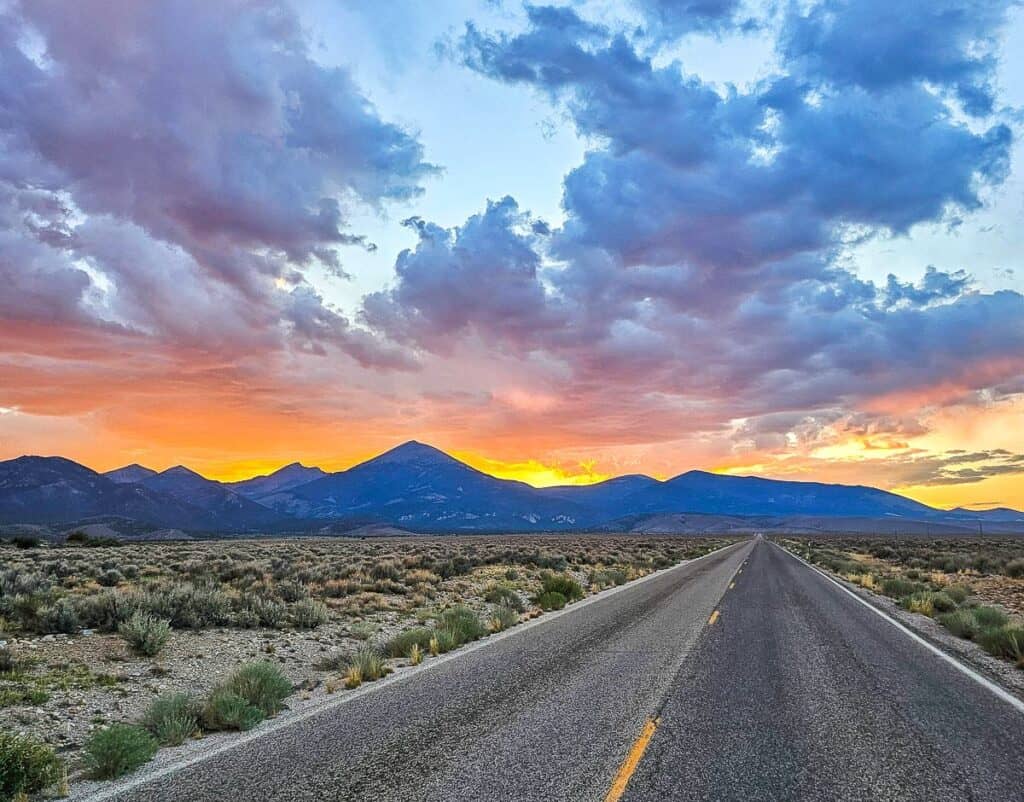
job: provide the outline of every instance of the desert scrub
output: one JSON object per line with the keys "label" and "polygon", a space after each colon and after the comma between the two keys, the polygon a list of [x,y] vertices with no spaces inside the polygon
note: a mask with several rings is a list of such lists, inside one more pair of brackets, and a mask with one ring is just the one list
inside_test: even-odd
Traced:
{"label": "desert scrub", "polygon": [[87,741],[84,748],[84,762],[89,775],[95,779],[112,779],[133,771],[153,758],[156,753],[158,746],[156,739],[142,727],[123,724],[114,724],[93,733]]}
{"label": "desert scrub", "polygon": [[504,605],[512,608],[517,612],[524,612],[525,607],[518,593],[511,588],[499,585],[492,585],[485,593],[484,598],[487,602],[497,605]]}
{"label": "desert scrub", "polygon": [[975,639],[978,644],[993,656],[1014,660],[1024,668],[1024,627],[1007,624],[1000,626],[985,628],[978,632]]}
{"label": "desert scrub", "polygon": [[881,589],[884,594],[893,598],[900,599],[904,597],[908,597],[927,590],[926,586],[920,583],[903,579],[898,577],[889,577],[884,579],[881,584]]}
{"label": "desert scrub", "polygon": [[555,574],[542,577],[542,593],[559,593],[568,601],[574,601],[580,599],[585,595],[582,587],[579,582],[566,575],[561,575]]}
{"label": "desert scrub", "polygon": [[433,630],[425,627],[417,627],[398,634],[387,641],[384,645],[384,652],[389,657],[407,657],[412,647],[417,646],[421,649],[428,649],[430,641],[433,636]]}
{"label": "desert scrub", "polygon": [[951,594],[945,591],[939,591],[931,594],[931,601],[934,611],[940,613],[947,613],[956,609],[958,604],[954,599]]}
{"label": "desert scrub", "polygon": [[606,569],[593,572],[590,577],[590,584],[601,589],[624,584],[628,581],[628,575],[626,571],[621,569]]}
{"label": "desert scrub", "polygon": [[328,610],[325,604],[311,599],[303,599],[293,605],[291,609],[291,618],[294,625],[301,629],[313,629],[325,623],[328,619]]}
{"label": "desert scrub", "polygon": [[282,602],[275,599],[261,596],[256,596],[248,600],[248,608],[256,618],[260,626],[276,629],[281,627],[285,621],[287,613],[287,606]]}
{"label": "desert scrub", "polygon": [[233,730],[246,731],[257,725],[264,717],[262,711],[226,687],[220,686],[211,691],[203,707],[201,717],[203,727],[210,731]]}
{"label": "desert scrub", "polygon": [[58,783],[63,775],[63,764],[50,747],[29,737],[17,735],[12,732],[0,731],[0,800],[10,800],[20,796],[38,793]]}
{"label": "desert scrub", "polygon": [[137,654],[151,657],[157,655],[165,645],[169,635],[170,629],[169,621],[156,618],[147,614],[136,612],[130,618],[119,625],[118,631],[121,636]]}
{"label": "desert scrub", "polygon": [[972,640],[980,629],[971,610],[965,609],[960,609],[955,611],[938,615],[938,621],[953,634],[959,637]]}
{"label": "desert scrub", "polygon": [[1010,561],[1005,564],[1003,571],[1005,575],[1014,578],[1024,578],[1024,558],[1019,558]]}
{"label": "desert scrub", "polygon": [[282,708],[284,699],[291,694],[293,688],[291,683],[276,665],[268,662],[254,662],[242,666],[233,673],[225,685],[227,689],[236,694],[258,709],[266,716],[274,715]]}
{"label": "desert scrub", "polygon": [[503,604],[498,604],[493,607],[489,621],[490,629],[494,632],[499,632],[514,626],[519,623],[519,614],[513,607]]}
{"label": "desert scrub", "polygon": [[534,600],[537,605],[546,611],[559,610],[565,607],[568,601],[565,595],[560,592],[554,591],[545,591],[536,596]]}
{"label": "desert scrub", "polygon": [[375,647],[368,645],[364,645],[350,658],[346,677],[358,678],[359,682],[379,680],[387,673],[388,669],[384,655]]}
{"label": "desert scrub", "polygon": [[471,609],[463,605],[458,605],[444,610],[437,616],[437,628],[439,638],[442,633],[446,633],[446,641],[450,635],[451,647],[452,648],[477,639],[487,634],[487,628],[476,613]]}
{"label": "desert scrub", "polygon": [[974,618],[980,628],[994,628],[1001,627],[1007,624],[1009,620],[1008,616],[1002,611],[997,608],[986,606],[979,606],[972,609]]}
{"label": "desert scrub", "polygon": [[143,719],[143,725],[157,740],[161,745],[168,746],[179,745],[196,733],[199,727],[200,708],[195,699],[184,693],[168,693],[159,697],[150,705]]}
{"label": "desert scrub", "polygon": [[917,593],[903,597],[900,602],[903,607],[911,612],[919,613],[931,617],[934,613],[933,601],[930,593]]}

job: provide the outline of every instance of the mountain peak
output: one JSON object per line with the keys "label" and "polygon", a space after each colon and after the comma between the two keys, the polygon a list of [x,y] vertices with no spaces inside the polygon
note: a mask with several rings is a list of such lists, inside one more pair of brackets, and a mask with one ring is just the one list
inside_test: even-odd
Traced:
{"label": "mountain peak", "polygon": [[154,470],[136,463],[132,463],[104,473],[107,478],[118,483],[135,483],[157,474],[158,473]]}
{"label": "mountain peak", "polygon": [[434,461],[457,462],[454,458],[439,449],[427,444],[414,440],[409,440],[375,457],[372,461],[399,463],[418,461]]}
{"label": "mountain peak", "polygon": [[206,479],[196,472],[182,465],[175,465],[158,474],[167,477],[182,477]]}

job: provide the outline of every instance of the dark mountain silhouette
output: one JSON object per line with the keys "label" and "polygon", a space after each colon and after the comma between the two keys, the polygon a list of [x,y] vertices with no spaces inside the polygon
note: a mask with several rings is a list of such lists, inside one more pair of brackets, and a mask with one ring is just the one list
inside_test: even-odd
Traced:
{"label": "dark mountain silhouette", "polygon": [[183,466],[176,466],[142,480],[139,485],[199,507],[214,524],[211,528],[229,530],[234,529],[247,530],[276,526],[282,522],[282,516],[265,507],[231,490],[218,482],[207,479]]}
{"label": "dark mountain silhouette", "polygon": [[428,445],[410,441],[348,470],[333,474],[285,492],[266,497],[261,501],[279,512],[301,518],[328,519],[352,517],[371,518],[406,528],[425,531],[509,529],[519,531],[572,528],[585,511],[571,502],[547,496],[525,483],[499,479],[479,471]]}
{"label": "dark mountain silhouette", "polygon": [[214,521],[195,505],[138,484],[121,484],[70,460],[58,457],[27,456],[0,463],[0,521],[7,523],[62,523],[103,516],[113,516],[146,522],[155,526],[204,529],[213,528]]}
{"label": "dark mountain silhouette", "polygon": [[24,457],[0,463],[0,523],[57,523],[113,516],[155,526],[214,532],[323,531],[528,532],[568,530],[651,531],[698,531],[725,527],[732,530],[791,528],[810,531],[867,531],[915,533],[1024,531],[1024,513],[1005,508],[982,511],[936,509],[893,493],[870,487],[774,480],[690,471],[663,482],[643,475],[623,476],[593,485],[539,488],[485,474],[430,446],[412,440],[345,471],[330,474],[295,463],[269,475],[229,484],[216,483],[180,465],[157,474],[134,464],[105,476],[60,457]]}
{"label": "dark mountain silhouette", "polygon": [[677,512],[741,515],[877,516],[924,516],[937,512],[933,508],[896,494],[870,487],[787,481],[716,474],[695,470],[647,487],[623,500],[630,513]]}
{"label": "dark mountain silhouette", "polygon": [[984,510],[972,510],[960,507],[949,511],[950,517],[996,522],[1024,522],[1024,512],[1004,507],[992,508]]}
{"label": "dark mountain silhouette", "polygon": [[128,465],[101,474],[111,480],[118,483],[129,483],[138,482],[149,477],[157,474],[157,471],[135,463]]}
{"label": "dark mountain silhouette", "polygon": [[271,494],[286,491],[328,475],[325,471],[317,467],[307,467],[298,462],[294,462],[270,474],[253,477],[249,479],[225,484],[226,487],[241,495],[257,501]]}

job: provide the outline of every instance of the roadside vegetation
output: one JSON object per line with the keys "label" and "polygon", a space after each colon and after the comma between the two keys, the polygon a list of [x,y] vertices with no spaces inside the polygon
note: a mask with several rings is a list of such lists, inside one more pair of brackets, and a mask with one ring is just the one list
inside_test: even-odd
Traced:
{"label": "roadside vegetation", "polygon": [[828,538],[783,538],[782,544],[809,561],[838,575],[847,581],[894,600],[906,610],[933,618],[955,636],[973,641],[991,655],[1011,662],[1024,670],[1024,539],[1020,538]]}
{"label": "roadside vegetation", "polygon": [[19,778],[13,794],[58,788],[67,778],[113,778],[138,769],[162,747],[175,747],[211,732],[250,730],[288,705],[372,683],[403,666],[412,666],[580,599],[726,545],[731,539],[578,536],[447,537],[376,540],[298,539],[125,543],[75,534],[62,544],[0,542],[0,729],[24,739],[0,743],[2,778]]}

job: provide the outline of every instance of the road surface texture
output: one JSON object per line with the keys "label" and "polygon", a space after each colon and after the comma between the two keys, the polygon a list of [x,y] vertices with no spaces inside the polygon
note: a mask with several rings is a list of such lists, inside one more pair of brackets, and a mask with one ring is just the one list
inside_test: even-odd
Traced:
{"label": "road surface texture", "polygon": [[1024,800],[1024,715],[942,660],[776,545],[760,541],[718,606],[719,616],[706,630],[669,691],[656,730],[623,798],[624,802],[655,800],[950,800]]}
{"label": "road surface texture", "polygon": [[642,802],[649,800],[1001,800],[1024,800],[1024,715],[779,547],[758,538],[741,543],[504,638],[164,776],[131,779],[113,799],[152,802],[335,800],[473,800],[580,800]]}
{"label": "road surface texture", "polygon": [[492,644],[421,672],[178,771],[140,784],[131,778],[124,792],[102,798],[151,802],[246,802],[304,800],[371,800],[378,802],[429,800],[486,802],[490,800],[603,800],[631,743],[659,708],[682,663],[754,542],[746,541],[660,574],[534,627],[514,631]]}

